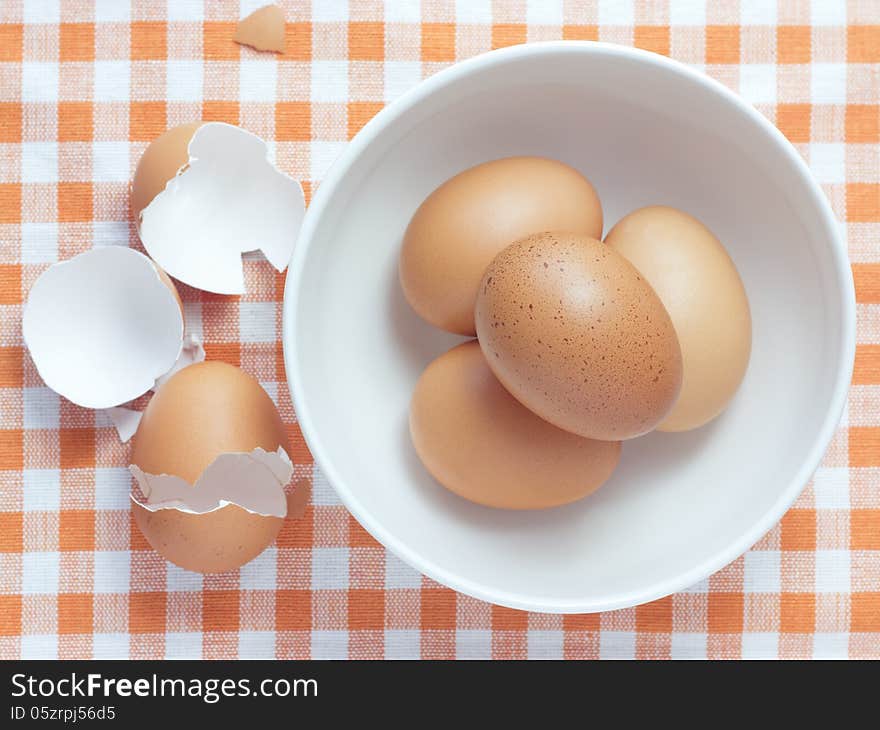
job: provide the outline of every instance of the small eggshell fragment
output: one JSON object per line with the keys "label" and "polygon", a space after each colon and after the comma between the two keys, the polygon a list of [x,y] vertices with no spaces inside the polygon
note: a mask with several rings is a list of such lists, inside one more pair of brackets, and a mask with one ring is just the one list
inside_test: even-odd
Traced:
{"label": "small eggshell fragment", "polygon": [[[191,365],[179,371],[160,387],[147,406],[133,440],[131,462],[144,472],[157,475],[165,474],[177,476],[194,485],[204,470],[222,453],[250,452],[258,447],[268,452],[289,448],[284,425],[273,402],[257,381],[236,367],[221,362],[209,361]],[[152,547],[170,561],[183,568],[204,573],[224,572],[235,569],[257,556],[274,540],[283,523],[283,518],[252,513],[234,504],[202,514],[193,514],[177,509],[150,511],[133,501],[132,508],[135,521]]]}
{"label": "small eggshell fragment", "polygon": [[312,491],[311,482],[306,479],[301,479],[296,482],[292,491],[288,494],[287,505],[287,513],[286,518],[292,520],[300,519],[305,515],[311,496]]}
{"label": "small eggshell fragment", "polygon": [[475,334],[473,310],[480,281],[486,268],[497,253],[512,242],[530,234],[551,230],[570,231],[600,238],[603,224],[600,201],[591,183],[576,170],[558,161],[535,157],[510,157],[487,162],[468,169],[447,181],[428,196],[415,213],[405,233],[399,264],[400,281],[407,300],[423,319],[444,330],[470,336]]}
{"label": "small eggshell fragment", "polygon": [[285,19],[282,9],[275,5],[267,5],[256,10],[238,23],[234,37],[236,43],[249,46],[259,51],[267,51],[283,53],[285,49]]}
{"label": "small eggshell fragment", "polygon": [[119,406],[109,408],[104,411],[116,430],[121,442],[126,443],[130,440],[136,431],[142,415],[141,411]]}
{"label": "small eggshell fragment", "polygon": [[534,413],[557,426],[587,438],[615,440],[628,439],[647,433],[661,422],[675,402],[681,384],[681,354],[671,320],[653,289],[627,260],[596,239],[569,233],[544,233],[525,238],[502,251],[491,263],[481,284],[475,312],[479,340],[491,369],[509,392]]}
{"label": "small eggshell fragment", "polygon": [[141,213],[166,186],[167,182],[176,176],[181,169],[189,163],[188,145],[195,132],[203,123],[198,121],[177,126],[168,130],[151,142],[145,150],[136,168],[130,190],[130,206],[134,221],[139,227]]}
{"label": "small eggshell fragment", "polygon": [[301,185],[274,165],[268,144],[257,136],[236,126],[218,122],[205,122],[186,125],[170,130],[148,147],[139,164],[132,184],[131,197],[132,210],[138,225],[138,234],[148,254],[169,275],[193,287],[221,294],[244,294],[245,285],[241,256],[247,252],[260,250],[269,263],[282,272],[290,260],[305,213],[305,200]]}
{"label": "small eggshell fragment", "polygon": [[721,243],[706,226],[688,214],[670,207],[652,206],[633,211],[616,224],[606,238],[606,243],[632,263],[654,288],[671,317],[682,351],[683,375],[681,391],[675,406],[658,427],[662,431],[683,431],[700,427],[720,414],[734,395],[745,375],[751,351],[751,316],[745,289],[734,263]]}
{"label": "small eggshell fragment", "polygon": [[470,341],[456,347],[433,361],[419,379],[411,402],[410,429],[415,449],[426,468],[442,485],[465,499],[491,507],[522,510],[550,508],[578,500],[598,489],[609,477],[618,463],[621,447],[620,442],[588,440],[555,427],[525,408],[504,389],[493,375],[477,342]]}

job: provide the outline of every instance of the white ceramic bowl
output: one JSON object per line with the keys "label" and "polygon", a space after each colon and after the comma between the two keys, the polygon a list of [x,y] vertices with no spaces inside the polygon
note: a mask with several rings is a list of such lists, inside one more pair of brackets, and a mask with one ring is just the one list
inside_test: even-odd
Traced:
{"label": "white ceramic bowl", "polygon": [[[428,79],[384,109],[353,140],[319,188],[311,204],[288,275],[283,330],[286,364],[297,416],[315,460],[352,514],[379,542],[426,575],[457,590],[502,605],[546,612],[590,612],[630,606],[687,588],[737,558],[777,522],[810,478],[831,438],[844,404],[854,356],[855,307],[851,273],[834,216],[800,156],[770,123],[726,88],[681,64],[650,53],[599,43],[562,42],[511,47],[462,62]],[[410,392],[426,364],[460,340],[421,322],[404,301],[397,277],[398,252],[407,222],[422,200],[440,183],[471,165],[507,155],[539,155],[560,159],[584,172],[600,192],[608,228],[629,211],[650,203],[680,207],[705,222],[724,241],[745,282],[754,321],[753,353],[746,378],[726,413],[705,428],[683,434],[653,434],[625,443],[619,470],[596,494],[573,505],[542,512],[507,512],[476,506],[444,490],[423,469],[411,445],[407,424]]]}

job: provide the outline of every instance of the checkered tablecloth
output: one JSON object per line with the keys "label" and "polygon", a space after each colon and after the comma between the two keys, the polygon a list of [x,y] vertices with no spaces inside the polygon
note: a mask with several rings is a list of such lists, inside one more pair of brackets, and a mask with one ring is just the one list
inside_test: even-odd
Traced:
{"label": "checkered tablecloth", "polygon": [[[3,0],[0,4],[0,657],[482,658],[880,657],[880,0],[638,0],[457,0],[359,2],[293,0],[281,3],[287,16],[287,52],[279,58],[240,48],[231,41],[236,21],[262,2],[245,1]],[[784,519],[746,555],[691,590],[641,607],[598,615],[552,616],[502,609],[452,592],[422,577],[385,551],[349,516],[311,460],[290,405],[279,338],[283,278],[260,259],[246,261],[247,296],[213,296],[181,286],[188,322],[203,336],[209,358],[227,360],[255,375],[277,401],[289,429],[298,478],[313,482],[313,497],[305,518],[284,528],[275,546],[235,574],[204,577],[177,569],[151,551],[129,517],[127,452],[106,420],[65,401],[43,386],[21,342],[21,306],[33,281],[48,265],[97,245],[140,245],[128,215],[128,181],[146,144],[169,126],[197,119],[230,121],[271,140],[278,164],[312,190],[350,137],[385,104],[423,78],[460,59],[508,44],[563,38],[594,39],[644,47],[694,65],[740,93],[780,128],[808,161],[842,223],[854,269],[858,302],[858,352],[848,411],[816,476]]]}

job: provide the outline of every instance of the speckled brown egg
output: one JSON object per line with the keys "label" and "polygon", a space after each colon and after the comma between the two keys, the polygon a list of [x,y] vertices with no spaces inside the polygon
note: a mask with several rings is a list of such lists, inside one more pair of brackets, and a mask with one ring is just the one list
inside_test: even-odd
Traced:
{"label": "speckled brown egg", "polygon": [[681,352],[670,317],[652,287],[627,260],[594,238],[567,233],[543,233],[522,239],[502,251],[491,263],[480,286],[475,313],[477,334],[489,366],[508,391],[533,412],[558,427],[587,438],[617,440],[633,438],[656,428],[673,406],[681,385]]}
{"label": "speckled brown egg", "polygon": [[603,219],[600,201],[591,183],[576,170],[558,161],[535,157],[509,157],[477,165],[453,177],[431,193],[414,214],[405,234],[399,262],[399,275],[403,291],[412,308],[426,321],[444,330],[470,336],[475,334],[474,305],[483,273],[496,254],[512,242],[527,235],[549,230],[573,231],[595,237],[602,236]]}
{"label": "speckled brown egg", "polygon": [[610,476],[618,463],[621,447],[620,442],[589,440],[558,428],[529,411],[506,391],[492,373],[478,344],[472,340],[454,348],[431,363],[418,381],[411,404],[410,429],[415,449],[428,471],[445,487],[468,500],[491,507],[511,509],[543,509],[576,501],[598,489]]}
{"label": "speckled brown egg", "polygon": [[[285,427],[272,400],[256,380],[238,368],[222,362],[211,361],[191,365],[176,373],[158,389],[145,410],[132,444],[131,462],[150,474],[172,474],[193,485],[208,465],[221,453],[249,452],[258,447],[273,452],[280,446],[289,451]],[[256,514],[232,504],[203,514],[193,514],[176,509],[148,510],[132,501],[133,518],[149,544],[166,559],[183,568],[203,573],[216,573],[235,569],[257,556],[273,542],[283,523],[283,518]]]}
{"label": "speckled brown egg", "polygon": [[652,285],[669,313],[676,331],[682,352],[683,370],[681,392],[675,406],[658,428],[664,431],[684,431],[702,426],[720,414],[732,399],[745,375],[751,353],[751,316],[745,289],[735,265],[718,238],[699,220],[679,210],[664,206],[651,206],[634,211],[621,219],[607,235],[606,244],[628,259]]}

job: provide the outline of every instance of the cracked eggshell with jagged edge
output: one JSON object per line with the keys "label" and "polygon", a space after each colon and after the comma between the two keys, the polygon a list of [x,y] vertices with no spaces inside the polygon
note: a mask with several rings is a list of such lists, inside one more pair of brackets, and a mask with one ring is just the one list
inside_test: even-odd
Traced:
{"label": "cracked eggshell with jagged edge", "polygon": [[206,361],[181,369],[160,386],[146,408],[132,441],[131,468],[135,483],[131,498],[134,519],[149,544],[169,561],[185,569],[203,573],[218,573],[233,570],[255,558],[274,541],[288,513],[288,494],[286,488],[293,475],[286,429],[273,401],[257,381],[237,367],[221,362]]}
{"label": "cracked eggshell with jagged edge", "polygon": [[218,122],[195,122],[170,129],[149,145],[139,163],[131,186],[131,207],[141,240],[148,254],[171,276],[193,287],[218,294],[243,294],[245,289],[241,254],[259,250],[276,270],[283,271],[289,262],[305,213],[305,199],[300,183],[279,170],[269,159],[269,150],[264,140],[236,126]]}
{"label": "cracked eggshell with jagged edge", "polygon": [[182,351],[184,328],[182,305],[172,282],[150,259],[135,250],[119,245],[95,248],[52,266],[42,273],[31,288],[23,314],[23,336],[37,370],[47,386],[77,405],[93,409],[109,409],[130,401],[149,391],[164,374],[174,368]]}
{"label": "cracked eggshell with jagged edge", "polygon": [[249,453],[226,453],[218,455],[192,485],[178,476],[165,474],[157,475],[145,473],[136,465],[131,465],[130,470],[137,481],[144,499],[132,498],[141,506],[152,512],[163,509],[177,509],[190,514],[204,514],[231,505],[236,505],[254,514],[266,516],[286,517],[287,505],[284,487],[291,479],[293,472],[292,464],[284,449],[280,447],[273,453],[258,447]]}

